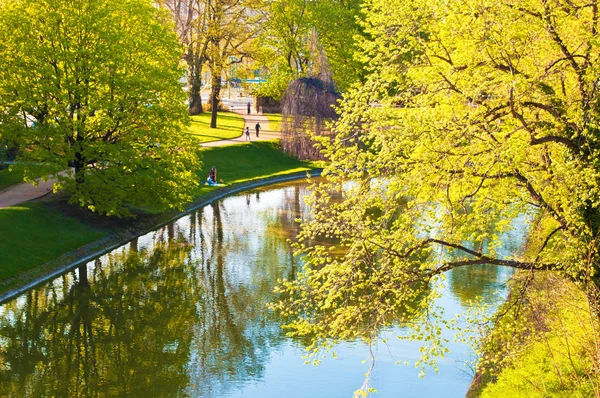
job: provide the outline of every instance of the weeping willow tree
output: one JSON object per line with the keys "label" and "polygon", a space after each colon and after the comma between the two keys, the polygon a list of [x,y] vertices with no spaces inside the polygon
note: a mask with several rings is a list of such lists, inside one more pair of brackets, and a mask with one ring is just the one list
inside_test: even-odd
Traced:
{"label": "weeping willow tree", "polygon": [[282,108],[283,120],[281,128],[282,138],[282,147],[285,152],[303,160],[315,160],[324,159],[323,155],[316,146],[312,137],[331,136],[331,130],[327,123],[337,119],[337,114],[334,108],[340,98],[333,81],[331,69],[325,52],[320,44],[316,30],[313,30],[311,37],[311,51],[312,55],[311,76],[297,79],[291,83],[286,91],[282,100]]}
{"label": "weeping willow tree", "polygon": [[283,121],[281,129],[282,135],[282,146],[284,151],[303,160],[309,159],[315,160],[324,158],[312,139],[312,136],[326,136],[332,134],[326,123],[337,118],[336,112],[333,107],[339,98],[334,89],[332,80],[326,74],[320,77],[301,78],[294,81],[288,88],[284,97],[282,109],[283,115]]}

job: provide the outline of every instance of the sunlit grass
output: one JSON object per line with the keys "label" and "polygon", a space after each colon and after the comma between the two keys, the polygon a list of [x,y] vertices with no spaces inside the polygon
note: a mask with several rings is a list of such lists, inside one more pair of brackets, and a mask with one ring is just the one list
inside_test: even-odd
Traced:
{"label": "sunlit grass", "polygon": [[239,137],[242,133],[244,122],[243,116],[235,113],[227,112],[217,112],[217,128],[214,129],[210,127],[211,114],[208,112],[199,115],[191,116],[191,124],[188,128],[187,132],[202,142],[206,142],[234,138]]}
{"label": "sunlit grass", "polygon": [[106,236],[106,232],[93,229],[74,218],[65,216],[41,202],[29,202],[24,204],[0,209],[0,279],[10,278],[77,248]]}
{"label": "sunlit grass", "polygon": [[22,170],[16,171],[10,171],[7,169],[0,169],[0,191],[1,191],[13,185],[23,182],[23,174]]}
{"label": "sunlit grass", "polygon": [[313,163],[298,160],[281,152],[279,143],[275,141],[258,141],[239,145],[208,148],[202,151],[204,165],[203,170],[199,172],[201,182],[205,181],[212,166],[216,166],[218,173],[217,178],[227,184],[235,183],[277,175],[309,170],[314,167]]}
{"label": "sunlit grass", "polygon": [[262,115],[268,118],[269,124],[269,130],[276,131],[281,131],[282,115],[280,114],[270,113],[266,113]]}

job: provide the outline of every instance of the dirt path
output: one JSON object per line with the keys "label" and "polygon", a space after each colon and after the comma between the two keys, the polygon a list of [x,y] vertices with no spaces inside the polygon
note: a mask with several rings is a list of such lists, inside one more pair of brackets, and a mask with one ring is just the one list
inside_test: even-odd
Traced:
{"label": "dirt path", "polygon": [[[52,187],[56,180],[52,179],[45,182],[40,181],[37,187],[27,183],[23,183],[12,186],[3,191],[0,191],[0,208],[12,206],[42,197],[52,192]],[[244,131],[246,126],[250,128],[250,141],[259,141],[270,140],[280,138],[280,132],[269,130],[269,125],[268,120],[265,116],[257,114],[246,114],[245,109],[232,109],[243,115],[245,122]],[[207,147],[212,147],[232,145],[246,142],[245,134],[241,134],[240,137],[232,139],[222,140],[203,143],[202,146]],[[261,126],[259,137],[256,137],[255,126],[258,121]]]}

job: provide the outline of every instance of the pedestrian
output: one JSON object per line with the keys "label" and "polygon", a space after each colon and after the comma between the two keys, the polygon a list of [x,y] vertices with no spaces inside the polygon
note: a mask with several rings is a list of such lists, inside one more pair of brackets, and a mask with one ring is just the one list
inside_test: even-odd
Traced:
{"label": "pedestrian", "polygon": [[246,141],[250,141],[250,134],[249,127],[246,127],[245,133],[246,137]]}
{"label": "pedestrian", "polygon": [[260,124],[259,123],[258,121],[255,126],[256,133],[256,137],[259,137],[259,131],[261,128]]}
{"label": "pedestrian", "polygon": [[248,102],[247,105],[247,114],[250,115],[251,113],[251,102]]}

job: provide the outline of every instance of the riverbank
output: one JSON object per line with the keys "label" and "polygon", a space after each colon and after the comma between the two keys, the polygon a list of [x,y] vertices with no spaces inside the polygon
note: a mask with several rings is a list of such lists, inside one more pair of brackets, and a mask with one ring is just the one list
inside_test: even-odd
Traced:
{"label": "riverbank", "polygon": [[[498,311],[502,316],[483,341],[483,353],[479,368],[467,395],[468,398],[519,397],[541,397],[556,396],[585,397],[600,396],[600,378],[597,371],[600,362],[599,339],[599,324],[582,290],[568,279],[549,272],[530,273],[520,270],[511,283],[512,294]],[[526,283],[527,289],[522,288]]]}
{"label": "riverbank", "polygon": [[[203,170],[198,171],[199,180],[203,181],[211,166],[216,165],[219,172],[218,179],[223,179],[227,185],[221,188],[201,186],[195,200],[182,211],[175,211],[154,215],[141,215],[134,221],[107,219],[64,204],[64,199],[54,198],[35,204],[42,212],[22,226],[22,211],[27,211],[27,206],[3,209],[0,215],[0,228],[4,227],[3,236],[12,233],[15,239],[0,242],[0,252],[5,254],[0,261],[0,269],[8,270],[12,269],[13,275],[4,274],[0,283],[0,302],[7,300],[32,286],[39,284],[84,262],[153,229],[157,228],[212,201],[236,192],[272,183],[305,177],[307,172],[317,175],[321,173],[313,164],[296,160],[282,153],[276,142],[256,142],[235,146],[203,149]],[[59,239],[53,240],[56,245],[66,244],[61,253],[57,253],[56,247],[52,247],[47,259],[42,262],[14,267],[12,262],[29,256],[24,254],[37,252],[41,245],[39,241],[44,236],[60,236],[61,232],[66,232],[66,236],[80,237],[85,231],[91,233],[89,241],[84,244],[69,242]],[[60,214],[59,219],[73,221],[64,226],[49,223],[46,214]],[[14,230],[25,237],[28,230],[38,232],[37,244],[35,239],[21,239],[14,235]]]}

